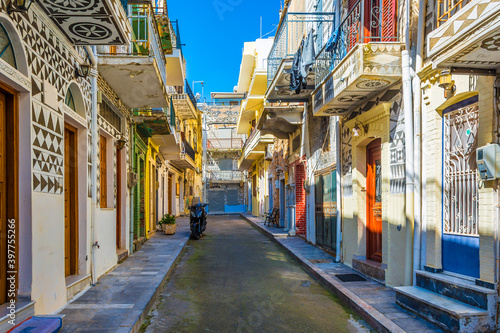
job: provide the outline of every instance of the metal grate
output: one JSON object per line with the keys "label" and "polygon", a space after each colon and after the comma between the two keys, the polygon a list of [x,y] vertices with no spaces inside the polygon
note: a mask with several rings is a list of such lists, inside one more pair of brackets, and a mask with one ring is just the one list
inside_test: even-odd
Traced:
{"label": "metal grate", "polygon": [[444,173],[443,186],[444,190],[443,215],[444,233],[451,234],[473,236],[478,236],[479,203],[476,156],[479,119],[479,108],[477,103],[449,113],[444,116]]}
{"label": "metal grate", "polygon": [[343,282],[361,282],[366,281],[366,279],[358,274],[337,274],[336,277]]}

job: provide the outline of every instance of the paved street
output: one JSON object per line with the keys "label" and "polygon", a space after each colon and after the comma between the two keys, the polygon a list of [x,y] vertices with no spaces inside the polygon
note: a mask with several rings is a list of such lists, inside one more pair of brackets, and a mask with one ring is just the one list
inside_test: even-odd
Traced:
{"label": "paved street", "polygon": [[302,270],[300,266],[279,247],[243,220],[236,216],[210,216],[206,236],[198,241],[189,241],[173,274],[167,281],[157,301],[142,327],[142,331],[151,332],[369,332],[367,325],[355,314]]}

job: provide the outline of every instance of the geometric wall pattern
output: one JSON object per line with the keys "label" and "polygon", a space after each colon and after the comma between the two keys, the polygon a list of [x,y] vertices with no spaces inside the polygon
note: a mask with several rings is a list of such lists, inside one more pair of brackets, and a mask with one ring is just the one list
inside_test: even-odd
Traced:
{"label": "geometric wall pattern", "polygon": [[[75,49],[60,39],[44,22],[35,10],[31,10],[26,14],[12,13],[11,17],[15,22],[23,40],[30,72],[32,77],[32,151],[33,191],[62,195],[63,191],[64,169],[63,158],[64,146],[64,121],[62,108],[53,109],[42,103],[44,96],[43,82],[46,81],[51,85],[56,88],[59,105],[63,103],[70,81],[75,79],[75,64],[82,61],[86,56],[83,48]],[[88,113],[90,102],[90,84],[88,80],[79,78],[77,82],[82,90],[84,106]],[[75,50],[78,54],[79,60],[75,55]]]}
{"label": "geometric wall pattern", "polygon": [[391,172],[390,183],[390,190],[391,194],[400,194],[405,193],[406,172],[405,167],[406,161],[405,156],[405,133],[404,114],[401,110],[402,99],[400,93],[398,95],[391,105],[390,114],[390,168]]}
{"label": "geometric wall pattern", "polygon": [[32,104],[32,133],[31,135],[32,143],[33,189],[38,192],[61,194],[63,193],[63,152],[64,148],[63,143],[63,131],[64,125],[62,117],[54,111],[34,100]]}

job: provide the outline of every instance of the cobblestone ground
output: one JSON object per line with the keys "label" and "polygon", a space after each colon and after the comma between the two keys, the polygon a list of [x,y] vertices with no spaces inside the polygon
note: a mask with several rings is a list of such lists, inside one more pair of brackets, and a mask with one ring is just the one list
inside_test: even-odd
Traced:
{"label": "cobblestone ground", "polygon": [[142,332],[320,332],[370,332],[369,326],[308,275],[279,247],[238,217],[234,216],[209,217],[206,236],[198,241],[190,241],[178,265],[164,287],[155,305],[141,328]]}

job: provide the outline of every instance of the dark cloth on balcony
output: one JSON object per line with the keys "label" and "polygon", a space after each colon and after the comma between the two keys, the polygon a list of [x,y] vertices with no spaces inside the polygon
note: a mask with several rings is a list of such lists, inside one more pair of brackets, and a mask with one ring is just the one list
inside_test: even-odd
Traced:
{"label": "dark cloth on balcony", "polygon": [[290,78],[290,86],[291,90],[297,94],[300,94],[301,90],[307,88],[307,77],[309,73],[312,69],[315,62],[314,35],[314,30],[310,30],[306,38],[302,40],[298,50],[295,55],[293,60]]}
{"label": "dark cloth on balcony", "polygon": [[297,94],[300,94],[303,79],[302,78],[300,69],[302,50],[303,40],[300,45],[298,50],[294,56],[294,57],[291,70],[290,79],[290,86],[291,90]]}

